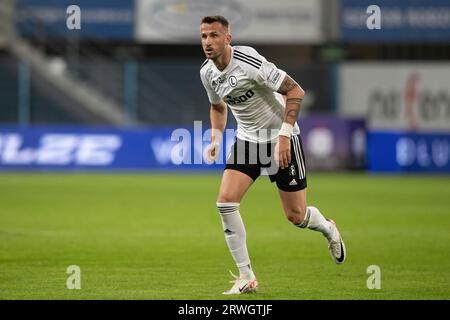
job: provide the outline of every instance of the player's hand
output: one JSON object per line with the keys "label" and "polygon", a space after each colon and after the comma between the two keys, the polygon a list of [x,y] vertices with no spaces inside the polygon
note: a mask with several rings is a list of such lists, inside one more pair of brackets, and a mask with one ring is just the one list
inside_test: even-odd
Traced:
{"label": "player's hand", "polygon": [[278,141],[275,153],[277,162],[278,162],[278,166],[282,169],[284,169],[288,167],[291,162],[291,160],[290,139],[288,137],[282,136],[278,136]]}
{"label": "player's hand", "polygon": [[218,156],[219,155],[220,147],[219,143],[211,143],[211,144],[207,146],[206,151],[205,157],[208,163],[212,164],[213,163],[214,163]]}

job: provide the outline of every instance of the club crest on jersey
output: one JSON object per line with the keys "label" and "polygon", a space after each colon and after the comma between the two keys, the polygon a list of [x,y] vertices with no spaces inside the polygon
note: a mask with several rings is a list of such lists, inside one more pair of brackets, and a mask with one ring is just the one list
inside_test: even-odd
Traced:
{"label": "club crest on jersey", "polygon": [[228,83],[229,83],[231,87],[236,87],[237,83],[237,81],[236,77],[232,75],[232,77],[231,75],[228,79]]}

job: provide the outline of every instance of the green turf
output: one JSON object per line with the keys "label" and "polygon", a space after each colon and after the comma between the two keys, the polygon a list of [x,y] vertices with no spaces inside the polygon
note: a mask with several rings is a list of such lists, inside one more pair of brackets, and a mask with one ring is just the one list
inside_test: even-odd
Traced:
{"label": "green turf", "polygon": [[[222,234],[220,219],[214,207],[220,176],[132,175],[0,174],[0,299],[228,299],[219,293],[230,287],[228,269],[236,271]],[[450,178],[417,176],[372,176],[364,174],[313,174],[309,176],[308,204],[318,206],[323,213],[337,221],[347,246],[348,258],[344,265],[335,265],[328,253],[325,238],[316,232],[295,228],[284,218],[275,186],[263,178],[257,181],[241,204],[241,212],[247,228],[248,246],[260,286],[258,294],[238,296],[239,299],[450,299]],[[81,290],[67,290],[66,285],[66,267],[77,264],[81,269]],[[368,265],[378,265],[381,269],[381,290],[369,290],[366,286]]]}

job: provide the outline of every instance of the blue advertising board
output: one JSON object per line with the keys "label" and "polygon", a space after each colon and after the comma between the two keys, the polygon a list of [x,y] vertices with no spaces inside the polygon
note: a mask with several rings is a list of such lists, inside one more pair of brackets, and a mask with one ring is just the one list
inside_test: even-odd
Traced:
{"label": "blue advertising board", "polygon": [[[348,42],[422,42],[426,41],[441,42],[446,42],[450,40],[450,1],[445,0],[341,0],[340,19],[341,40]],[[376,12],[367,8],[373,5],[379,6],[380,29],[370,29],[367,24],[374,21]]]}
{"label": "blue advertising board", "polygon": [[[75,170],[90,171],[163,170],[171,171],[210,170],[220,172],[223,168],[230,150],[235,140],[236,130],[230,127],[225,130],[218,158],[214,164],[209,164],[205,157],[206,149],[210,142],[211,132],[208,124],[203,126],[202,121],[196,121],[190,128],[164,127],[126,127],[122,128],[108,127],[62,126],[34,126],[30,127],[10,126],[0,126],[0,170]],[[361,168],[365,150],[360,147],[362,143],[355,143],[361,135],[359,133],[365,129],[362,121],[349,121],[328,116],[310,116],[302,119],[300,123],[306,156],[307,168],[321,170],[331,170],[351,168]]]}
{"label": "blue advertising board", "polygon": [[361,119],[349,119],[338,117],[331,115],[319,114],[302,117],[299,122],[301,129],[302,142],[306,155],[306,165],[308,169],[317,170],[363,169],[365,164],[366,149],[365,121]]}
{"label": "blue advertising board", "polygon": [[422,133],[406,132],[370,131],[367,136],[367,166],[369,171],[378,172],[395,172],[399,173],[404,172],[445,172],[450,173],[450,133]]}
{"label": "blue advertising board", "polygon": [[[126,0],[98,0],[94,1],[88,0],[17,0],[16,15],[17,30],[24,36],[31,37],[49,38],[60,37],[70,37],[74,36],[87,38],[133,40],[134,34],[134,1]],[[77,10],[70,6],[78,6]],[[78,20],[80,25],[75,24]]]}
{"label": "blue advertising board", "polygon": [[[65,126],[50,126],[22,128],[14,126],[0,126],[0,170],[100,170],[178,170],[219,169],[223,167],[225,153],[222,149],[222,156],[218,163],[211,165],[207,164],[203,157],[210,135],[208,131],[203,132],[202,128],[197,127],[191,128],[125,128]],[[232,143],[234,137],[230,136],[228,140]],[[230,131],[234,136],[234,129]]]}

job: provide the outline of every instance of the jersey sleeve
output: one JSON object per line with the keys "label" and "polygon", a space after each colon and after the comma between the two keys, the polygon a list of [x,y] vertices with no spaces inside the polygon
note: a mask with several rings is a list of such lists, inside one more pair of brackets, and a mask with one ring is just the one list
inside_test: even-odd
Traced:
{"label": "jersey sleeve", "polygon": [[200,77],[203,85],[207,93],[209,101],[212,104],[219,104],[222,100],[217,94],[211,87],[204,74],[205,73],[200,72]]}
{"label": "jersey sleeve", "polygon": [[286,72],[282,70],[277,68],[276,65],[264,59],[262,62],[260,67],[256,74],[255,81],[259,84],[263,86],[267,87],[273,90],[273,91],[277,91],[281,85],[286,75]]}

